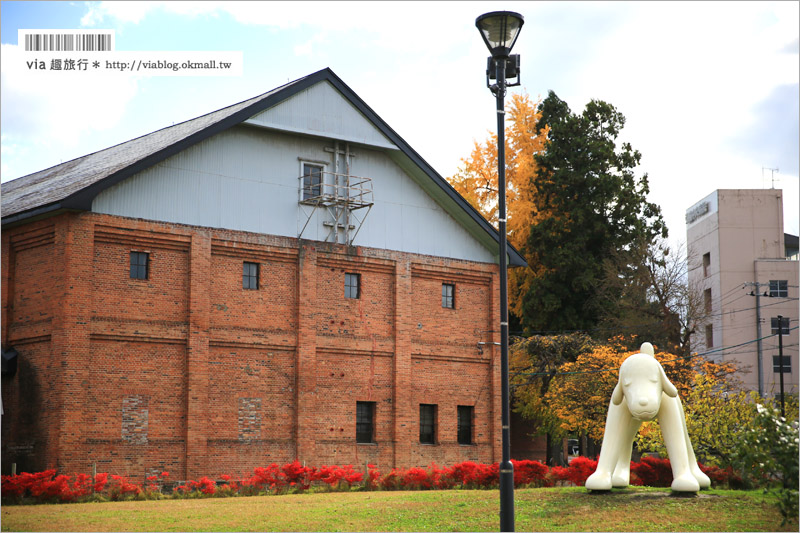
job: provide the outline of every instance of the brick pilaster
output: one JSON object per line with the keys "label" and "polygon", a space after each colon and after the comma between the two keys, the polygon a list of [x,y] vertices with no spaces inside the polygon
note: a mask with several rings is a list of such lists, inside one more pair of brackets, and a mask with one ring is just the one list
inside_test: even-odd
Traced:
{"label": "brick pilaster", "polygon": [[317,394],[316,389],[316,351],[317,261],[317,252],[314,246],[307,242],[301,241],[298,266],[298,322],[296,346],[295,413],[295,457],[301,461],[315,462],[315,445],[317,436],[316,411]]}
{"label": "brick pilaster", "polygon": [[210,279],[211,269],[211,239],[203,233],[195,233],[192,237],[189,262],[189,295],[187,349],[187,409],[186,432],[186,478],[191,479],[205,475],[210,471],[207,462],[208,420],[209,412],[208,406],[209,366]]}
{"label": "brick pilaster", "polygon": [[10,322],[12,318],[13,295],[15,275],[13,271],[15,263],[13,256],[13,249],[11,245],[11,240],[6,231],[2,239],[2,251],[0,254],[0,275],[2,275],[2,284],[0,287],[0,296],[2,299],[2,332],[0,332],[3,342],[4,348],[9,338],[9,332]]}
{"label": "brick pilaster", "polygon": [[411,445],[413,441],[414,413],[412,406],[411,384],[411,333],[415,327],[413,320],[412,279],[410,263],[406,260],[396,263],[395,280],[395,321],[395,350],[393,364],[392,402],[394,414],[393,420],[394,462],[391,466],[396,467],[409,464],[411,457]]}
{"label": "brick pilaster", "polygon": [[89,366],[94,363],[90,351],[90,325],[92,305],[93,243],[93,226],[86,218],[79,215],[67,215],[56,225],[54,262],[59,265],[61,275],[59,280],[40,280],[41,283],[51,283],[55,285],[53,293],[58,300],[52,322],[51,347],[53,356],[60,366],[57,390],[60,400],[57,405],[61,406],[59,421],[58,444],[52,459],[48,455],[47,464],[63,470],[88,466],[80,455],[83,451],[82,447],[84,420],[86,413],[86,383]]}

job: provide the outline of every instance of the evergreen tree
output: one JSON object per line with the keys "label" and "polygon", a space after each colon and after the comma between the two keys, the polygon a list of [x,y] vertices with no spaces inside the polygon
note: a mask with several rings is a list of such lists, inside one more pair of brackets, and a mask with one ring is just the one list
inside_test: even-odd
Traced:
{"label": "evergreen tree", "polygon": [[610,301],[606,293],[603,298],[598,296],[598,287],[603,281],[608,260],[644,241],[650,243],[668,234],[658,205],[646,201],[649,190],[647,174],[637,177],[634,172],[642,156],[626,142],[617,147],[617,138],[625,123],[625,117],[611,105],[602,101],[592,100],[581,115],[573,114],[567,104],[552,91],[539,107],[541,114],[534,133],[548,131],[544,151],[535,156],[536,170],[531,180],[535,205],[532,226],[523,250],[534,273],[522,289],[519,308],[525,332],[591,330],[598,324]]}

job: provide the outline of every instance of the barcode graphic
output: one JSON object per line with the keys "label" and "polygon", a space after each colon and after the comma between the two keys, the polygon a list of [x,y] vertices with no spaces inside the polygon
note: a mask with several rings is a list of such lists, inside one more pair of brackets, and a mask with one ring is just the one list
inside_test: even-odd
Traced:
{"label": "barcode graphic", "polygon": [[24,46],[25,51],[80,51],[84,52],[111,51],[113,47],[112,33],[96,34],[85,33],[77,34],[55,33],[57,34],[24,34]]}

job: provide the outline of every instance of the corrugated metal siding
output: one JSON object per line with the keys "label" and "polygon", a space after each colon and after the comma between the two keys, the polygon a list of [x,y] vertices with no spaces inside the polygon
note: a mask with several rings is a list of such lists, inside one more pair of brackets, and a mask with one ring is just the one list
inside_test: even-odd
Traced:
{"label": "corrugated metal siding", "polygon": [[350,103],[343,98],[329,82],[323,82],[303,91],[274,107],[262,112],[246,121],[249,124],[299,133],[320,136],[390,149],[399,149],[388,139]]}
{"label": "corrugated metal siding", "polygon": [[[330,161],[328,169],[332,171],[332,155],[323,149],[334,146],[330,141],[241,126],[214,136],[99,194],[93,204],[93,211],[116,215],[295,237],[308,219],[298,201],[299,189],[300,160]],[[372,178],[375,203],[354,244],[363,246],[487,262],[494,262],[494,254],[482,245],[432,199],[384,152],[360,146],[352,148],[356,154],[351,171],[353,175]],[[302,236],[311,240],[324,240],[329,230],[322,223],[327,214],[319,209]]]}

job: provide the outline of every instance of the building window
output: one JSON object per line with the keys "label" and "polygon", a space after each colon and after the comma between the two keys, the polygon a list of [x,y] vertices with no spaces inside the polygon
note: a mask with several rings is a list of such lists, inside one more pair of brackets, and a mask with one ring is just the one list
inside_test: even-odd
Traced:
{"label": "building window", "polygon": [[[783,362],[783,374],[791,373],[791,356],[782,356]],[[773,355],[773,373],[780,373],[780,362],[781,356],[777,355]]]}
{"label": "building window", "polygon": [[242,281],[243,289],[257,290],[259,286],[259,263],[245,262],[243,264],[243,274]]}
{"label": "building window", "polygon": [[458,429],[457,434],[458,444],[467,445],[473,444],[473,430],[474,408],[473,406],[457,406]]}
{"label": "building window", "polygon": [[788,297],[788,280],[770,280],[769,285],[769,297]]}
{"label": "building window", "polygon": [[145,280],[148,279],[148,274],[149,254],[144,252],[130,252],[130,279],[141,279]]}
{"label": "building window", "polygon": [[706,325],[705,328],[705,333],[706,347],[711,349],[714,345],[713,340],[713,326],[711,325]]}
{"label": "building window", "polygon": [[356,443],[374,443],[374,424],[375,402],[357,402],[356,425]]}
{"label": "building window", "polygon": [[706,313],[710,314],[712,310],[712,290],[709,288],[704,291],[704,301],[705,309]]}
{"label": "building window", "polygon": [[771,317],[771,334],[777,334],[781,333],[785,335],[789,334],[790,322],[789,317],[780,317],[781,324],[779,329],[779,317]]}
{"label": "building window", "polygon": [[435,444],[436,440],[436,405],[424,404],[420,404],[420,443],[427,444]]}
{"label": "building window", "polygon": [[445,308],[454,309],[454,302],[455,284],[443,283],[442,286],[442,307]]}
{"label": "building window", "polygon": [[322,179],[324,168],[323,166],[306,163],[302,163],[303,186],[302,195],[303,200],[313,199],[321,195],[322,189]]}
{"label": "building window", "polygon": [[710,265],[710,253],[705,253],[702,258],[703,264],[703,274],[705,278],[709,275]]}
{"label": "building window", "polygon": [[352,273],[345,273],[345,298],[358,299],[360,298],[360,274]]}

